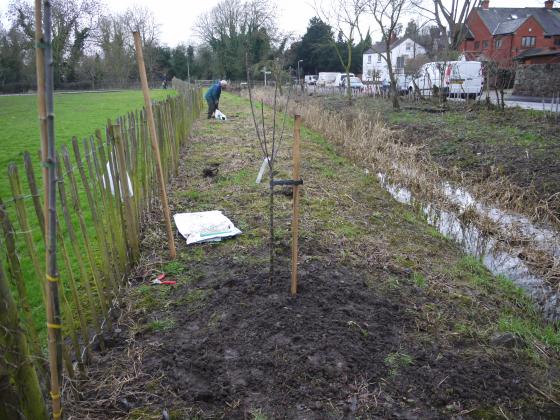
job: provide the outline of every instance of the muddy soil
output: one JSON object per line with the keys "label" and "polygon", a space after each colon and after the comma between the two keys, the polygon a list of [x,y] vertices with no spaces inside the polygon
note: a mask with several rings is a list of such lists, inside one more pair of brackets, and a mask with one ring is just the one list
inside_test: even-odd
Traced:
{"label": "muddy soil", "polygon": [[[289,296],[291,194],[276,194],[276,265],[273,283],[268,281],[267,202],[266,186],[253,184],[262,158],[255,138],[246,101],[228,95],[221,101],[229,122],[199,120],[169,193],[173,212],[220,209],[245,232],[240,236],[220,243],[188,246],[177,237],[178,260],[167,262],[163,228],[156,213],[144,232],[142,260],[137,269],[115,332],[107,336],[108,351],[97,354],[87,379],[81,385],[82,401],[69,400],[66,412],[79,418],[181,418],[324,419],[357,418],[558,418],[558,356],[554,347],[504,329],[500,321],[509,316],[527,323],[541,322],[527,311],[529,303],[512,288],[493,278],[482,266],[462,255],[457,248],[384,192],[374,180],[337,154],[319,135],[303,130],[303,192],[298,296]],[[290,170],[291,134],[280,154],[279,177],[286,177]],[[162,271],[178,281],[175,286],[149,286],[149,280]]]}

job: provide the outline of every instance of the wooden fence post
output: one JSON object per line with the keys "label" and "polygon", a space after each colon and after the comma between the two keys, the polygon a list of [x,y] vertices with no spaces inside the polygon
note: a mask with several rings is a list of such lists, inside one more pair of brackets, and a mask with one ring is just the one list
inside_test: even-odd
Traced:
{"label": "wooden fence post", "polygon": [[97,236],[99,246],[98,247],[101,255],[105,273],[105,277],[109,277],[113,291],[117,285],[117,282],[115,278],[114,273],[110,266],[110,256],[108,250],[109,246],[105,234],[104,230],[101,225],[100,217],[98,213],[97,204],[94,200],[90,186],[90,183],[85,172],[77,138],[73,136],[72,141],[73,150],[76,162],[80,175],[83,187],[86,193],[87,202],[90,209],[94,226],[95,232]]}
{"label": "wooden fence post", "polygon": [[27,253],[28,253],[35,271],[42,293],[44,303],[46,304],[46,289],[44,280],[45,272],[39,261],[38,255],[35,244],[24,201],[23,200],[23,194],[16,164],[10,164],[8,170],[8,175],[14,201],[17,217],[21,230],[21,231],[26,243]]}
{"label": "wooden fence post", "polygon": [[132,250],[133,261],[138,258],[140,253],[138,236],[139,232],[135,215],[135,208],[132,196],[133,192],[130,191],[129,180],[125,156],[124,141],[122,137],[118,126],[113,126],[113,131],[115,135],[114,139],[116,155],[116,163],[118,168],[116,171],[120,180],[121,196],[124,203],[124,208],[126,215],[125,220]]}
{"label": "wooden fence post", "polygon": [[98,296],[102,311],[104,316],[107,320],[108,328],[112,329],[110,317],[108,315],[108,308],[106,292],[107,282],[107,278],[102,278],[95,260],[87,229],[81,208],[77,186],[75,178],[73,174],[73,169],[69,157],[68,149],[63,144],[62,149],[62,154],[67,176],[70,184],[70,191],[73,203],[74,211],[77,216],[86,252],[86,255],[91,269],[91,273],[98,292]]}
{"label": "wooden fence post", "polygon": [[36,370],[30,356],[26,337],[23,329],[19,327],[17,307],[10,292],[9,285],[4,273],[2,264],[0,261],[0,305],[2,309],[0,312],[0,325],[5,327],[0,329],[0,348],[4,348],[8,351],[1,357],[6,357],[12,366],[15,366],[15,384],[17,388],[17,395],[21,402],[21,408],[25,418],[42,420],[48,418],[45,403],[43,399]]}
{"label": "wooden fence post", "polygon": [[60,165],[57,166],[58,180],[58,185],[61,207],[70,241],[76,261],[77,261],[80,273],[81,283],[84,286],[90,309],[93,326],[100,339],[100,346],[103,351],[104,349],[104,344],[99,321],[99,317],[96,304],[89,281],[89,277],[86,270],[82,257],[82,252],[79,246],[77,237],[72,223],[72,219],[68,209],[64,184],[64,179]]}
{"label": "wooden fence post", "polygon": [[[15,234],[12,223],[10,222],[7,211],[1,198],[0,199],[0,222],[5,239],[5,243],[11,275],[15,283],[18,294],[19,304],[22,313],[24,317],[24,321],[25,329],[28,333],[33,354],[37,358],[42,357],[42,351],[33,320],[31,308],[28,298],[27,289],[21,267],[20,261],[17,252]],[[44,370],[45,366],[38,364]]]}

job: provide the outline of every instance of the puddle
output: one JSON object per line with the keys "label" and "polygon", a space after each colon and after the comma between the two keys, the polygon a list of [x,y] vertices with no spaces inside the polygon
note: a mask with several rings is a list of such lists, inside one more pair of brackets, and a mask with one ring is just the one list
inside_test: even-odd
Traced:
{"label": "puddle", "polygon": [[[494,275],[505,275],[534,299],[546,319],[553,320],[560,320],[559,293],[542,278],[532,273],[525,261],[518,257],[520,250],[504,250],[497,239],[484,233],[471,224],[464,224],[455,213],[441,209],[434,205],[421,202],[414,197],[410,190],[391,183],[385,174],[378,173],[377,176],[380,183],[398,202],[415,206],[422,210],[429,224],[437,228],[439,232],[458,243],[469,254],[478,257]],[[476,201],[471,194],[461,188],[457,188],[448,183],[443,183],[442,191],[449,201],[457,206],[461,212],[468,208],[474,210],[479,214],[489,218],[505,231],[515,230],[515,234],[531,240],[532,244],[556,257],[560,255],[559,239],[557,233],[551,229],[541,228],[532,224],[530,220],[522,216],[504,212],[498,209],[489,207]]]}

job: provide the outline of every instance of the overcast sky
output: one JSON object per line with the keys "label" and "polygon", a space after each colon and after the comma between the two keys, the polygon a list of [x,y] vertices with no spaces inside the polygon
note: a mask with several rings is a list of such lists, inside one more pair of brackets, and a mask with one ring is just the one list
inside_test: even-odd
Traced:
{"label": "overcast sky", "polygon": [[[121,12],[134,4],[138,4],[146,7],[153,11],[156,20],[160,25],[161,40],[166,44],[173,47],[180,43],[191,43],[196,40],[192,28],[198,16],[214,7],[221,0],[105,0],[108,11]],[[309,19],[314,16],[313,0],[270,0],[277,4],[279,18],[278,25],[283,32],[291,32],[298,36],[304,35]],[[494,7],[536,7],[543,6],[545,0],[490,0],[490,5]],[[10,0],[0,0],[0,13],[5,23],[5,16]],[[363,22],[364,32],[370,24],[373,30],[374,25],[370,22]],[[402,22],[405,26],[410,17],[407,17]],[[373,34],[374,41],[379,37]],[[560,1],[556,1],[559,8]]]}

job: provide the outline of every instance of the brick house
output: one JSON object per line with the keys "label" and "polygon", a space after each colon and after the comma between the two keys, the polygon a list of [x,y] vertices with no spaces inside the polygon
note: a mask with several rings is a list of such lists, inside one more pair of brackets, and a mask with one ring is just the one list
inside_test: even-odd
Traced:
{"label": "brick house", "polygon": [[560,8],[554,8],[554,0],[546,0],[541,8],[532,7],[520,8],[497,8],[489,7],[490,1],[484,0],[480,2],[480,6],[473,9],[467,18],[465,36],[460,49],[468,60],[495,61],[501,68],[510,68],[517,56],[530,50],[549,51],[560,50]]}

